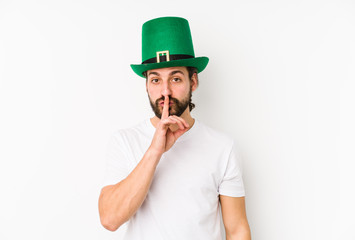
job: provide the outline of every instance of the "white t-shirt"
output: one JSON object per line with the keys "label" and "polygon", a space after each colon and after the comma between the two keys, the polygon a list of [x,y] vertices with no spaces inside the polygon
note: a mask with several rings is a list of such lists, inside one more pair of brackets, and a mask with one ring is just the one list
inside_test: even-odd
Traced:
{"label": "white t-shirt", "polygon": [[[172,148],[163,154],[158,165],[148,193],[142,205],[128,222],[125,240],[183,240],[195,239],[214,240],[222,239],[219,205],[219,194],[234,197],[241,197],[245,195],[239,154],[232,138],[207,126],[196,119],[194,125],[176,141]],[[115,184],[126,178],[139,162],[150,145],[155,132],[155,128],[149,118],[130,128],[117,130],[112,135],[108,144],[106,177],[103,186]]]}

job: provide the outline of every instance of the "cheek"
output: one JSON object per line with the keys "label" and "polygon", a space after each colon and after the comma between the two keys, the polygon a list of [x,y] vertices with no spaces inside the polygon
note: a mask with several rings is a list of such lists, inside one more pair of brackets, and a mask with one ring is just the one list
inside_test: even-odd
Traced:
{"label": "cheek", "polygon": [[190,86],[188,85],[185,86],[177,87],[174,92],[176,95],[182,97],[188,94],[190,90]]}
{"label": "cheek", "polygon": [[147,91],[148,94],[152,101],[154,101],[158,98],[162,96],[158,95],[160,94],[158,90],[157,92],[157,89],[152,88],[148,88]]}
{"label": "cheek", "polygon": [[186,95],[186,93],[185,89],[176,89],[176,91],[174,91],[174,94],[172,94],[179,98],[181,98]]}
{"label": "cheek", "polygon": [[[189,84],[186,85],[182,84],[180,85],[171,86],[170,89],[172,96],[175,97],[179,98],[183,97],[188,94],[190,86]],[[152,100],[154,101],[157,99],[162,97],[162,89],[161,89],[157,86],[148,86],[147,88],[147,92]]]}

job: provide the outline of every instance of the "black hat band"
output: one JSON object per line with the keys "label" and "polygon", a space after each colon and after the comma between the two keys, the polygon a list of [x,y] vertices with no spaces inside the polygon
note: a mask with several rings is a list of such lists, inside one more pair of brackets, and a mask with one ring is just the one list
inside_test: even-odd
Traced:
{"label": "black hat band", "polygon": [[[171,54],[170,57],[169,61],[173,60],[177,60],[184,59],[194,58],[194,56],[181,54]],[[155,57],[153,58],[151,58],[146,60],[141,64],[157,63],[157,58]],[[161,63],[162,62],[168,61],[167,59],[167,55],[162,55],[158,57]]]}

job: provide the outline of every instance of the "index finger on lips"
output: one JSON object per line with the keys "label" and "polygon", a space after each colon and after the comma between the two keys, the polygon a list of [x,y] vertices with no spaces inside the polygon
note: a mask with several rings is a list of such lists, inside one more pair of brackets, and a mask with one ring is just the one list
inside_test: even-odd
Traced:
{"label": "index finger on lips", "polygon": [[169,98],[170,97],[166,96],[165,95],[164,102],[162,113],[162,119],[164,119],[168,117],[169,115]]}

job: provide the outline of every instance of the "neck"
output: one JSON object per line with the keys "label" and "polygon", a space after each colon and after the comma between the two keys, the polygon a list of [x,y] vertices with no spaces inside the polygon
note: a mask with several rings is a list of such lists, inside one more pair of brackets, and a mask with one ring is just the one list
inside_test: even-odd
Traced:
{"label": "neck", "polygon": [[[180,117],[184,119],[188,124],[189,125],[189,129],[188,130],[192,127],[195,121],[194,117],[193,119],[190,113],[189,108],[187,108]],[[157,125],[160,120],[158,117],[154,116],[155,117],[150,118],[150,120],[154,127],[156,128]],[[170,125],[169,129],[173,132],[179,129],[179,126],[176,124]]]}

